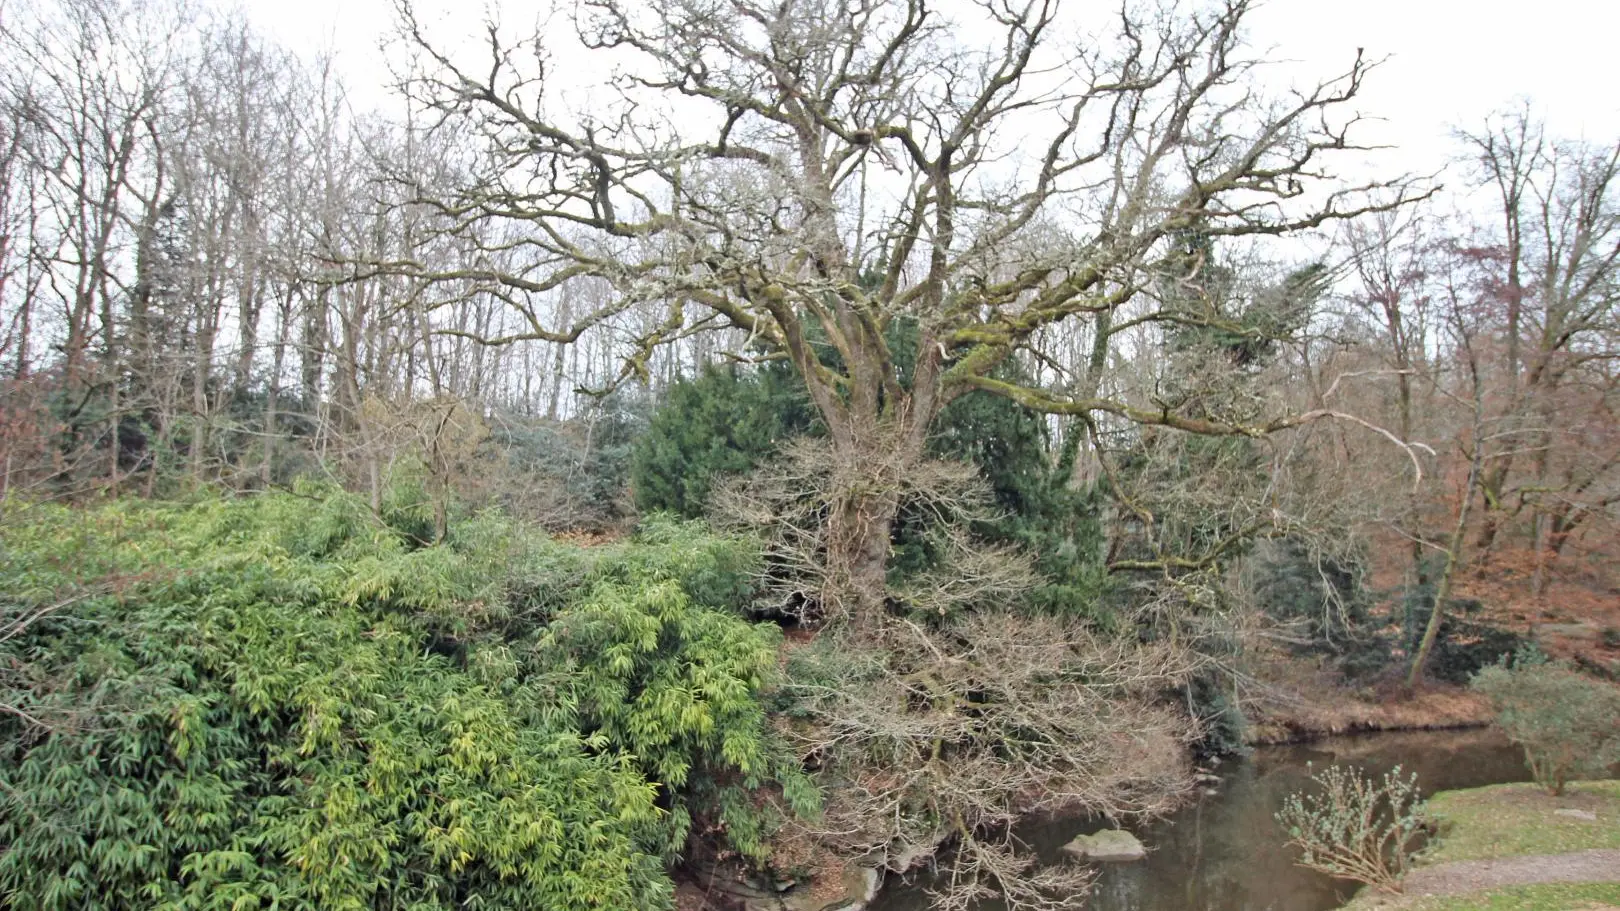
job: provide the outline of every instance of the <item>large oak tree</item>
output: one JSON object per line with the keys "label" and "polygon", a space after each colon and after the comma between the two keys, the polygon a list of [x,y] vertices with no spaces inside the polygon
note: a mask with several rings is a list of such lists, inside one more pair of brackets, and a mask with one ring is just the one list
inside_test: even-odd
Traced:
{"label": "large oak tree", "polygon": [[[491,23],[479,54],[436,46],[408,1],[400,6],[402,29],[420,63],[408,84],[433,124],[473,142],[464,180],[451,190],[422,186],[418,195],[446,229],[483,240],[492,265],[437,272],[407,261],[388,265],[447,282],[481,281],[521,312],[527,329],[486,341],[568,341],[649,301],[667,305],[668,318],[630,343],[625,376],[641,371],[653,347],[710,327],[741,330],[755,349],[792,362],[829,432],[834,456],[849,465],[902,466],[922,458],[929,423],[951,399],[981,389],[1050,413],[1216,434],[1265,434],[1311,417],[1279,414],[1257,423],[1182,412],[1167,403],[1110,397],[1094,375],[1124,331],[1148,322],[1220,324],[1221,313],[1159,292],[1201,269],[1199,258],[1173,254],[1190,233],[1207,239],[1288,235],[1406,202],[1420,191],[1405,181],[1351,185],[1334,179],[1328,159],[1355,146],[1353,101],[1370,65],[1358,56],[1343,73],[1300,90],[1267,92],[1265,61],[1243,43],[1249,0],[1130,7],[1096,30],[1054,0],[930,4],[924,0],[676,0],[660,4],[585,0],[572,17],[575,34],[558,41],[557,26],[518,39]],[[829,514],[825,607],[860,617],[881,609],[898,486],[857,471]],[[558,322],[549,303],[562,288],[585,281],[612,287],[607,304]],[[1025,356],[1061,381],[1025,385],[1004,380],[998,366]],[[1057,336],[1087,338],[1088,364],[1067,364],[1046,346]],[[890,350],[891,323],[916,321],[915,351]],[[578,103],[591,60],[612,76]]]}

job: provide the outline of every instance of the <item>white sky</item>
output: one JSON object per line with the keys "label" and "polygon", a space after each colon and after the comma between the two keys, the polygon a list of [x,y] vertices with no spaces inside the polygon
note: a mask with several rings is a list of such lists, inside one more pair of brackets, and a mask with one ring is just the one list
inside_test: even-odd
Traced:
{"label": "white sky", "polygon": [[[1474,127],[1488,114],[1528,99],[1533,110],[1546,115],[1551,135],[1605,141],[1620,139],[1620,89],[1614,44],[1620,34],[1620,4],[1602,0],[1270,0],[1249,18],[1253,45],[1274,50],[1270,56],[1298,62],[1300,74],[1335,75],[1346,67],[1360,46],[1372,58],[1391,58],[1369,79],[1359,106],[1364,113],[1385,119],[1376,139],[1400,147],[1384,161],[1394,171],[1427,172],[1439,168],[1451,146],[1447,137],[1452,126]],[[239,0],[250,17],[283,42],[307,55],[333,49],[357,105],[385,103],[383,56],[376,45],[393,23],[392,0]],[[476,31],[484,4],[464,1],[448,6],[468,11],[445,22],[454,31]],[[1069,0],[1112,7],[1117,0]],[[510,6],[533,10],[533,2],[512,2]]]}

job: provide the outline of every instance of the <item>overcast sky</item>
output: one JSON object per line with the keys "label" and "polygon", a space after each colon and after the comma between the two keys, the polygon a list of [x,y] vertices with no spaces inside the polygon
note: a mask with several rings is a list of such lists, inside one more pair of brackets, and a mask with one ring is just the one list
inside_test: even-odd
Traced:
{"label": "overcast sky", "polygon": [[[1477,124],[1488,114],[1526,99],[1548,119],[1552,134],[1606,141],[1620,138],[1620,95],[1614,44],[1620,37],[1620,5],[1606,0],[1534,0],[1509,3],[1498,0],[1269,0],[1250,19],[1252,43],[1298,63],[1299,72],[1326,75],[1342,72],[1360,47],[1370,56],[1391,58],[1368,82],[1359,107],[1388,121],[1379,138],[1400,144],[1400,170],[1424,171],[1436,168],[1446,155],[1450,128]],[[241,0],[249,15],[282,41],[306,53],[333,49],[358,104],[378,104],[386,76],[377,44],[392,23],[392,0]],[[466,31],[476,30],[480,17],[474,12],[454,23]],[[512,2],[512,8],[535,9],[534,2]],[[476,11],[483,6],[465,0],[457,6]]]}

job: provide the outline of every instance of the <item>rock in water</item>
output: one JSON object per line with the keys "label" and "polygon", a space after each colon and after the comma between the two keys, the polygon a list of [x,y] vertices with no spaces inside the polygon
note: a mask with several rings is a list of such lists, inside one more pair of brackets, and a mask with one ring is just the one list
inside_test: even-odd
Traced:
{"label": "rock in water", "polygon": [[1111,829],[1088,835],[1080,835],[1063,847],[1062,851],[1081,860],[1095,862],[1130,862],[1144,859],[1147,850],[1135,836],[1125,830]]}

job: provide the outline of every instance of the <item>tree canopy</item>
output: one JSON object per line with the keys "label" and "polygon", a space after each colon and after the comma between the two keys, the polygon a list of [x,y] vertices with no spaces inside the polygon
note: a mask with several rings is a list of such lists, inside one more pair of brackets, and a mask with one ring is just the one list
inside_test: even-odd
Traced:
{"label": "tree canopy", "polygon": [[[555,32],[516,37],[492,24],[483,62],[440,50],[404,3],[404,32],[430,62],[412,82],[413,95],[442,129],[481,137],[483,152],[459,182],[420,189],[420,198],[455,228],[489,240],[491,267],[438,272],[406,262],[391,265],[428,281],[483,281],[518,307],[528,328],[485,341],[567,340],[645,300],[666,305],[666,318],[633,340],[624,375],[642,371],[651,348],[708,326],[728,326],[795,367],[840,459],[857,462],[883,451],[920,459],[935,415],[967,390],[989,390],[1035,410],[1225,434],[1256,434],[1298,422],[1290,415],[1233,423],[1118,398],[1079,374],[1036,386],[996,375],[1019,352],[1037,357],[1055,328],[1090,334],[1105,352],[1125,325],[1220,321],[1153,299],[1164,250],[1191,229],[1213,238],[1283,235],[1406,203],[1418,193],[1406,184],[1341,185],[1327,170],[1333,154],[1354,147],[1350,105],[1370,65],[1356,58],[1343,74],[1295,94],[1264,98],[1248,82],[1263,62],[1242,45],[1248,0],[1122,12],[1109,31],[1087,34],[1053,2],[966,5],[947,14],[920,0],[769,3],[692,0],[649,6],[599,0],[580,6],[574,22],[582,46],[617,62],[616,100],[567,106],[550,61]],[[870,614],[897,506],[889,493],[850,493],[834,515],[829,561],[847,565],[848,590],[826,594]],[[603,307],[548,324],[547,296],[581,281],[603,281],[616,292]],[[895,351],[889,329],[899,320],[918,327],[905,354]]]}

